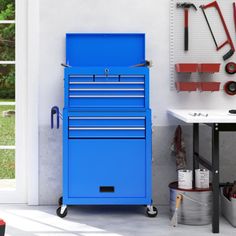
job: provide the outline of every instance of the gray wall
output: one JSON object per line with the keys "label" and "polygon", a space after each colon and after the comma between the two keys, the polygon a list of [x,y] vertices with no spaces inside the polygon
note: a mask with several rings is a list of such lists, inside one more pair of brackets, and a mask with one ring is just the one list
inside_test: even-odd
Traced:
{"label": "gray wall", "polygon": [[[61,142],[62,137],[61,130],[53,130],[51,131],[49,126],[40,127],[40,147],[44,147],[40,149],[40,184],[39,182],[40,190],[40,204],[56,204],[62,190],[61,182],[62,178],[62,157],[61,153],[62,149]],[[176,126],[160,126],[162,127],[155,126],[153,129],[153,196],[154,202],[158,205],[168,204],[169,194],[168,189],[168,185],[171,181],[175,181],[177,177],[176,171],[175,158],[171,153],[170,148]],[[236,173],[235,169],[236,163],[236,144],[235,146],[236,137],[236,133],[222,133],[220,136],[220,154],[221,158],[220,162],[221,166],[220,173],[221,177],[221,181],[231,181],[236,180]],[[200,135],[205,138],[200,140],[201,154],[209,158],[211,154],[211,135],[209,127],[200,127]],[[183,126],[183,135],[187,151],[188,163],[189,168],[191,168],[192,162],[192,126]]]}
{"label": "gray wall", "polygon": [[[150,73],[150,86],[153,127],[153,170],[154,200],[159,204],[168,204],[168,183],[176,179],[175,161],[170,152],[170,147],[177,121],[167,116],[166,109],[171,108],[219,108],[236,107],[236,101],[234,97],[226,96],[223,92],[213,93],[179,93],[170,90],[169,57],[169,0],[148,0],[144,1],[138,0],[85,0],[69,0],[65,1],[59,0],[40,0],[39,18],[40,28],[39,41],[40,45],[39,52],[39,108],[40,112],[39,119],[39,166],[40,204],[55,204],[61,193],[61,131],[50,131],[49,120],[50,109],[54,104],[63,108],[63,68],[59,66],[61,62],[65,62],[65,32],[72,32],[142,32],[146,33],[146,58],[152,60],[154,65]],[[221,178],[235,179],[233,164],[235,160],[234,153],[236,136],[230,134],[228,138],[224,134],[221,139],[222,169],[226,170]],[[191,158],[191,128],[184,126],[184,133],[189,161]],[[209,137],[207,141],[202,144],[204,152],[209,154]]]}

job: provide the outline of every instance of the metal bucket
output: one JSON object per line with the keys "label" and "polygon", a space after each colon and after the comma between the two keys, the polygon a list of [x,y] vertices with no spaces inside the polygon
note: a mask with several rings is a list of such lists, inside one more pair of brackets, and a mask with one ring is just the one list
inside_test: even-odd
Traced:
{"label": "metal bucket", "polygon": [[170,217],[172,217],[175,211],[176,201],[176,196],[179,194],[183,195],[182,196],[182,200],[180,206],[178,210],[178,223],[182,224],[191,225],[206,225],[211,223],[212,215],[212,188],[201,190],[194,189],[190,190],[186,190],[180,189],[178,187],[178,182],[174,182],[169,184],[170,192]]}

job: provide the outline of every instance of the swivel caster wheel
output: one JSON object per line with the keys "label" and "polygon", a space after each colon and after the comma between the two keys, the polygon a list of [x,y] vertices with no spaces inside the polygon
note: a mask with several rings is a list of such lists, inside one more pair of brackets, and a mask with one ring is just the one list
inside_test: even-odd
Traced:
{"label": "swivel caster wheel", "polygon": [[67,206],[65,204],[63,207],[63,205],[59,207],[56,212],[57,213],[57,217],[58,216],[61,218],[67,217],[66,216],[68,212]]}
{"label": "swivel caster wheel", "polygon": [[158,211],[156,207],[152,205],[148,205],[146,209],[146,215],[149,217],[156,217],[158,215]]}
{"label": "swivel caster wheel", "polygon": [[58,200],[58,205],[61,206],[63,205],[63,197],[60,197]]}

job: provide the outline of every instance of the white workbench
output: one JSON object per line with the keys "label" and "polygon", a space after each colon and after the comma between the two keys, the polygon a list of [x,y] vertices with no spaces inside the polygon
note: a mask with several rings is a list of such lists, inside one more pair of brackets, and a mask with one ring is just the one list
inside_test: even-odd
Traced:
{"label": "white workbench", "polygon": [[[212,211],[213,216],[212,219],[212,233],[219,233],[219,212],[220,214],[219,206],[219,202],[220,186],[223,186],[225,184],[220,184],[219,179],[220,179],[219,174],[219,136],[220,132],[236,132],[236,115],[229,113],[229,110],[205,110],[197,109],[199,110],[185,109],[168,109],[168,114],[184,122],[193,124],[193,170],[198,169],[200,164],[209,169],[212,173],[213,208]],[[212,137],[212,158],[211,162],[210,162],[199,154],[199,124],[204,124],[211,127]],[[195,181],[195,171],[193,171],[193,184]]]}
{"label": "white workbench", "polygon": [[[236,123],[236,115],[234,114],[230,114],[228,111],[230,110],[206,110],[194,109],[196,110],[188,109],[168,109],[168,114],[169,114],[174,117],[187,123]],[[194,117],[194,114],[198,114],[196,115]]]}

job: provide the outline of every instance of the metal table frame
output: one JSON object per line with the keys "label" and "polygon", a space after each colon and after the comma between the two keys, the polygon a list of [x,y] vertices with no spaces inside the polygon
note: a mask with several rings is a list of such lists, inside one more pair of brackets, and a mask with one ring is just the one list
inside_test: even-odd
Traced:
{"label": "metal table frame", "polygon": [[[219,162],[219,136],[220,132],[229,132],[236,131],[236,123],[203,123],[206,125],[210,127],[211,127],[212,133],[212,162],[210,162],[203,157],[199,155],[199,123],[193,123],[193,170],[197,169],[199,168],[199,164],[200,164],[211,171],[212,173],[212,178],[213,200],[212,223],[212,232],[215,233],[219,233],[219,217],[220,211],[219,207],[220,193],[220,185]],[[193,171],[193,183],[195,183],[195,172]]]}

